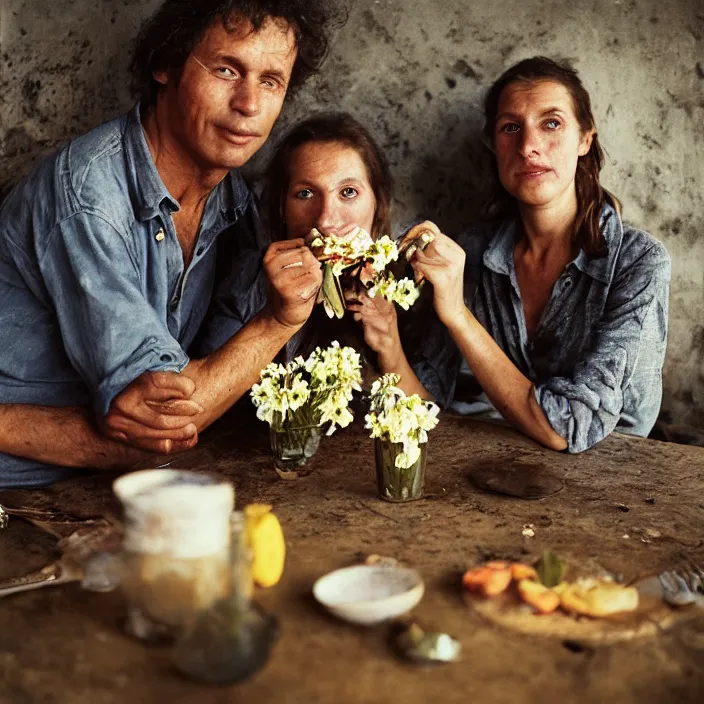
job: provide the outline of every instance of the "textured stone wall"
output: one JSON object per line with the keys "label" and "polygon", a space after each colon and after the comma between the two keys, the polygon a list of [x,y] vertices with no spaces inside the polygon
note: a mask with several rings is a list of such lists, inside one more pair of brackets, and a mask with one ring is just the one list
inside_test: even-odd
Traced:
{"label": "textured stone wall", "polygon": [[[664,413],[673,421],[704,426],[704,5],[700,0],[587,0],[579,3],[560,0],[495,0],[489,3],[466,0],[357,0],[323,71],[287,106],[281,127],[318,109],[348,109],[370,127],[388,153],[397,183],[396,220],[403,223],[420,214],[432,215],[450,234],[463,226],[475,211],[475,195],[487,164],[480,141],[482,95],[492,80],[514,62],[536,53],[572,59],[591,93],[601,140],[610,156],[603,180],[623,200],[626,220],[649,231],[664,242],[673,257],[669,348],[665,371]],[[130,42],[140,23],[160,2],[133,0],[2,0],[0,14],[0,187],[14,180],[41,153],[126,109],[130,104],[126,73]],[[251,166],[255,173],[265,154]]]}

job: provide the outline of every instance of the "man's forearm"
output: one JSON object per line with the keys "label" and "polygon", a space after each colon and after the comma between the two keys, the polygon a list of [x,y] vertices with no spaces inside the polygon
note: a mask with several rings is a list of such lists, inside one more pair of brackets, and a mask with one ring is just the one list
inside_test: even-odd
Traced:
{"label": "man's forearm", "polygon": [[250,389],[258,379],[261,371],[273,358],[299,328],[282,325],[266,307],[217,351],[205,358],[191,361],[182,373],[195,381],[196,389],[191,398],[205,409],[204,413],[192,418],[199,431],[208,426],[225,412]]}
{"label": "man's forearm", "polygon": [[79,407],[57,407],[22,404],[0,405],[0,451],[9,454],[49,464],[78,468],[113,469],[128,469],[141,461],[154,456],[110,439],[100,433],[93,423],[89,410]]}

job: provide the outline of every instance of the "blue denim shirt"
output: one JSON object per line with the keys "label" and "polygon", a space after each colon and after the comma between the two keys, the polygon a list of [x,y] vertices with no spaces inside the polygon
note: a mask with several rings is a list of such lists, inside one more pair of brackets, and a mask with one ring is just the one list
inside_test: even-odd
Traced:
{"label": "blue denim shirt", "polygon": [[[518,220],[504,222],[499,228],[470,231],[457,240],[466,252],[465,281],[465,303],[521,372],[535,384],[535,397],[554,430],[567,440],[569,452],[578,453],[596,444],[614,430],[646,437],[658,416],[662,392],[662,370],[666,347],[669,288],[671,261],[663,245],[644,232],[623,224],[615,210],[607,205],[602,216],[602,230],[609,252],[604,258],[588,258],[583,250],[565,269],[555,285],[532,339],[528,336],[513,257]],[[444,326],[435,318],[419,349],[412,356],[412,364],[420,380],[444,407],[453,403],[462,357]]]}
{"label": "blue denim shirt", "polygon": [[[137,105],[131,112],[76,139],[41,164],[9,195],[0,210],[0,331],[0,403],[92,406],[96,414],[106,414],[115,395],[145,371],[163,370],[180,371],[189,363],[188,352],[206,315],[216,279],[216,265],[228,265],[216,243],[224,239],[246,242],[255,248],[257,215],[250,191],[239,173],[232,171],[211,193],[205,206],[192,261],[186,270],[171,216],[180,208],[161,181],[148,148]],[[0,454],[0,487],[46,484],[67,473],[38,463]],[[234,333],[244,322],[231,307],[229,329]],[[237,226],[224,237],[219,236],[237,222]],[[201,341],[207,348],[207,333]]]}

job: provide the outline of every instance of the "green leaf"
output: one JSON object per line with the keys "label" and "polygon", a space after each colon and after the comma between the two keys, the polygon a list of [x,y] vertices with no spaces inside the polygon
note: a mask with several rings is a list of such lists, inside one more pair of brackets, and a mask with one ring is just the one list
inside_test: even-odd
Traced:
{"label": "green leaf", "polygon": [[343,318],[345,309],[344,298],[342,292],[341,285],[338,278],[332,271],[332,265],[325,263],[323,270],[323,282],[322,289],[323,295],[329,306],[329,309],[332,310],[337,318]]}
{"label": "green leaf", "polygon": [[541,583],[546,587],[551,588],[558,585],[564,580],[565,570],[565,565],[563,561],[548,548],[543,553],[540,559],[536,565],[536,569]]}

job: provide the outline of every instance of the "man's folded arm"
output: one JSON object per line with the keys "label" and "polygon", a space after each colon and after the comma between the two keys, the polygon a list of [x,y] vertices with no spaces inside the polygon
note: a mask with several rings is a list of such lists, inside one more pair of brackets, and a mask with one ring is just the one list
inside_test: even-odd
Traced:
{"label": "man's folded arm", "polygon": [[[179,375],[194,382],[195,389],[189,400],[204,410],[192,418],[191,430],[198,433],[215,420],[244,395],[258,378],[261,371],[308,318],[321,282],[321,271],[319,263],[300,239],[274,243],[268,250],[263,261],[270,284],[269,302],[258,314],[213,353],[201,359],[191,360]],[[145,375],[126,388],[114,401],[105,420],[105,431],[112,437],[122,437],[132,444],[140,446],[140,438],[145,434],[150,437],[171,437],[169,431],[164,431],[143,414]]]}
{"label": "man's folded arm", "polygon": [[70,361],[89,389],[98,418],[107,412],[114,397],[131,382],[147,371],[181,371],[189,361],[188,356],[170,333],[164,320],[149,303],[130,238],[100,214],[77,213],[55,227],[41,256],[40,267],[57,316],[64,346]]}
{"label": "man's folded arm", "polygon": [[23,404],[0,405],[0,452],[44,463],[73,468],[126,469],[147,458],[151,455],[105,437],[96,427],[91,411],[80,407],[58,407]]}
{"label": "man's folded arm", "polygon": [[[147,372],[180,371],[190,360],[147,300],[128,238],[100,214],[77,213],[59,223],[50,234],[38,258],[43,280],[56,313],[67,356],[85,383],[93,400],[93,409],[15,404],[0,405],[0,451],[38,461],[64,466],[123,468],[145,458],[145,454],[104,436],[99,430],[98,423],[119,391]],[[161,453],[186,449],[196,443],[198,437],[181,430],[192,415],[202,409],[186,400],[194,388],[188,379],[186,392],[173,389],[175,382],[154,384],[146,402],[156,404],[162,424],[178,427],[172,439],[148,438],[142,443],[142,450]],[[163,401],[178,398],[177,404],[165,411]],[[172,375],[156,374],[156,379],[162,381]]]}

